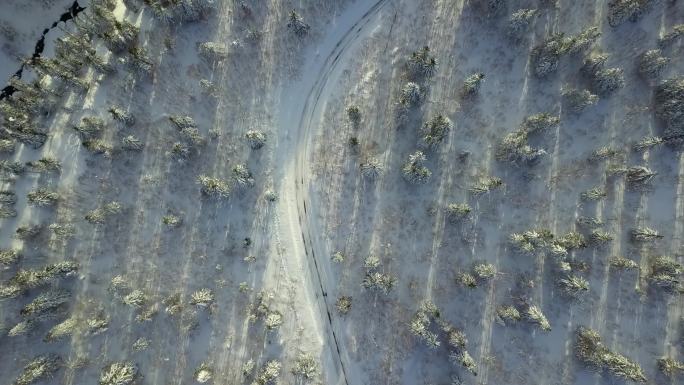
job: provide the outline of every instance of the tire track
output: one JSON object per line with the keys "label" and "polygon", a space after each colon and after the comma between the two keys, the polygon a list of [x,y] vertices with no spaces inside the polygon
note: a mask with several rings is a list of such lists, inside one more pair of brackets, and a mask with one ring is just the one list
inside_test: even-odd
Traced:
{"label": "tire track", "polygon": [[[318,234],[311,232],[311,228],[320,229],[315,218],[315,205],[307,204],[307,199],[310,203],[308,184],[308,174],[309,148],[317,115],[322,113],[321,108],[326,100],[322,96],[335,72],[344,61],[344,57],[374,24],[372,22],[389,0],[380,0],[371,5],[354,24],[344,32],[324,61],[306,97],[297,121],[293,154],[295,154],[294,166],[286,177],[294,183],[294,197],[297,219],[290,218],[290,223],[296,224],[298,228],[314,290],[316,290],[315,299],[319,308],[321,320],[327,332],[326,343],[330,348],[330,353],[337,364],[340,378],[334,383],[349,385],[349,381],[347,373],[348,363],[347,353],[339,339],[335,320],[332,315],[334,304],[328,300],[329,275],[317,256],[316,250],[319,250],[318,256],[327,254],[320,251]],[[356,3],[362,7],[369,4]]]}

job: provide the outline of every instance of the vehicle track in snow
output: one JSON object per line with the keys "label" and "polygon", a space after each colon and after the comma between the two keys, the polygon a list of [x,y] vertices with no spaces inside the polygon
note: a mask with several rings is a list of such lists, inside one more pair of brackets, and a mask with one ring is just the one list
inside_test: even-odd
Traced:
{"label": "vehicle track in snow", "polygon": [[[380,11],[392,0],[381,0],[373,2],[358,1],[345,10],[339,24],[323,41],[321,50],[332,47],[327,55],[322,56],[321,52],[311,61],[306,64],[303,71],[305,78],[294,86],[283,89],[284,103],[281,107],[281,127],[293,141],[289,150],[294,162],[285,170],[281,201],[286,212],[284,220],[289,228],[289,236],[294,248],[293,253],[304,252],[309,274],[308,280],[302,278],[303,284],[311,285],[310,289],[313,293],[319,315],[319,323],[323,328],[324,354],[330,354],[331,361],[337,366],[337,379],[330,373],[326,373],[331,383],[340,384],[355,384],[348,373],[349,361],[347,352],[339,337],[337,321],[333,316],[335,304],[333,299],[328,297],[330,277],[324,261],[319,258],[327,258],[328,253],[322,250],[318,232],[321,228],[317,222],[315,205],[309,195],[309,156],[312,137],[328,96],[326,92],[341,70],[356,46],[376,25]],[[305,76],[312,73],[316,74],[312,81]],[[307,95],[302,99],[296,99],[297,95]]]}

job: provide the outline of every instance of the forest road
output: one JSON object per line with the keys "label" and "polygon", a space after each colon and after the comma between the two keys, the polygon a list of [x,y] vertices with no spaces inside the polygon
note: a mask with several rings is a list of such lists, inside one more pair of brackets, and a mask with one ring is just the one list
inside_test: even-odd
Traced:
{"label": "forest road", "polygon": [[331,28],[321,42],[310,48],[302,70],[302,79],[282,89],[279,124],[281,131],[287,134],[285,149],[292,157],[286,166],[280,200],[286,236],[293,247],[292,254],[303,254],[307,268],[304,273],[309,276],[302,277],[301,283],[316,303],[314,311],[324,345],[321,359],[326,383],[339,385],[360,384],[357,374],[349,371],[349,353],[340,339],[340,320],[334,316],[335,298],[331,295],[330,284],[334,278],[331,274],[330,255],[320,238],[323,228],[318,223],[316,199],[311,196],[309,157],[313,134],[317,132],[328,98],[333,94],[342,71],[356,48],[379,24],[381,11],[391,0],[370,1],[358,0],[345,9],[331,24]]}

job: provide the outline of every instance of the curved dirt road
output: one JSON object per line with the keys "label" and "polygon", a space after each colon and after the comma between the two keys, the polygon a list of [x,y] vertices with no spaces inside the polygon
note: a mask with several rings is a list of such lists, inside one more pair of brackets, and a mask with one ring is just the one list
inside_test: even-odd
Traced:
{"label": "curved dirt road", "polygon": [[[355,374],[348,371],[349,357],[344,345],[339,339],[339,321],[333,317],[335,300],[327,295],[330,280],[329,256],[318,237],[321,228],[314,213],[315,207],[309,195],[309,169],[308,164],[311,139],[331,91],[329,85],[338,77],[354,48],[378,25],[380,11],[390,0],[370,1],[357,1],[339,16],[324,39],[311,48],[318,50],[307,57],[302,73],[304,78],[282,90],[280,122],[281,142],[284,147],[278,150],[285,168],[278,210],[280,225],[281,239],[286,239],[291,246],[290,257],[294,259],[291,266],[306,265],[301,282],[310,299],[316,321],[316,330],[323,342],[322,362],[327,384],[358,384]],[[307,95],[302,100],[297,95]]]}

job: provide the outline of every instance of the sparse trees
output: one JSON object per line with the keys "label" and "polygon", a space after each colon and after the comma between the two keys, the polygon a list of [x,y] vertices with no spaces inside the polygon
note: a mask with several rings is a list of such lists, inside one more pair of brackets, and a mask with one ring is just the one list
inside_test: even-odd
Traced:
{"label": "sparse trees", "polygon": [[597,369],[610,371],[613,375],[636,382],[647,382],[642,369],[637,363],[622,355],[611,351],[602,343],[599,335],[596,331],[584,327],[580,327],[577,332],[575,344],[575,353],[579,360]]}
{"label": "sparse trees", "polygon": [[417,151],[410,155],[408,161],[403,165],[402,171],[404,178],[412,184],[424,184],[428,182],[432,174],[432,172],[423,164],[426,160],[426,158],[422,151]]}

